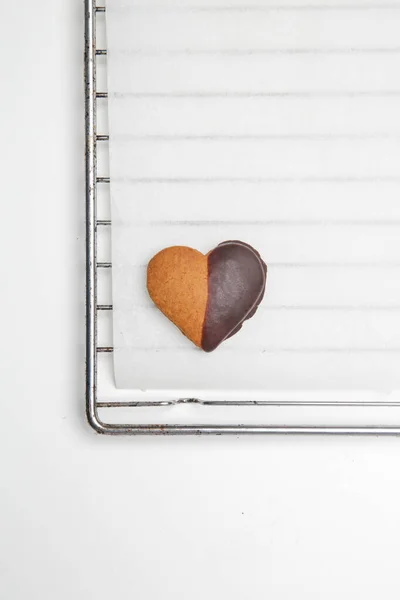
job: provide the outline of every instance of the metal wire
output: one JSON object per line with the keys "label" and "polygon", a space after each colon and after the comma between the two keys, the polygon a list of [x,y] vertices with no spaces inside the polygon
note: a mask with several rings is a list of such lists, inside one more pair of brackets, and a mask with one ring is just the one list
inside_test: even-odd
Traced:
{"label": "metal wire", "polygon": [[85,101],[86,113],[85,122],[86,136],[86,330],[86,409],[88,422],[98,433],[115,435],[158,434],[167,435],[232,434],[323,434],[335,435],[340,434],[362,435],[371,434],[375,435],[400,434],[400,426],[338,426],[320,425],[316,426],[260,425],[201,425],[165,425],[155,424],[147,425],[109,424],[102,421],[98,414],[98,408],[145,407],[174,406],[178,404],[193,404],[211,406],[283,406],[349,407],[353,406],[368,407],[400,407],[400,402],[381,402],[367,401],[362,402],[306,401],[283,402],[266,400],[248,400],[208,401],[196,398],[182,398],[174,400],[160,401],[102,402],[97,400],[97,361],[98,353],[113,353],[113,346],[97,346],[97,311],[112,311],[112,304],[97,304],[97,281],[98,269],[111,269],[111,262],[97,262],[97,226],[111,226],[111,221],[107,219],[97,219],[97,184],[109,184],[110,177],[97,176],[97,143],[108,141],[109,135],[97,135],[96,115],[97,99],[108,99],[108,93],[96,91],[96,57],[107,55],[107,49],[96,49],[96,14],[106,12],[105,6],[96,6],[95,0],[85,0]]}

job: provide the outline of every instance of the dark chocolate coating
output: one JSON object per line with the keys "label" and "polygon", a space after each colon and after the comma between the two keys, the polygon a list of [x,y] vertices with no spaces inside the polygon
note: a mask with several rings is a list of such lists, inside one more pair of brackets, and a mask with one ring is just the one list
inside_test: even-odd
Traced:
{"label": "dark chocolate coating", "polygon": [[222,243],[208,254],[208,298],[201,345],[203,350],[207,352],[213,351],[221,342],[235,334],[241,329],[243,322],[253,316],[264,295],[266,283],[267,267],[256,250],[247,244],[239,241],[228,241]]}

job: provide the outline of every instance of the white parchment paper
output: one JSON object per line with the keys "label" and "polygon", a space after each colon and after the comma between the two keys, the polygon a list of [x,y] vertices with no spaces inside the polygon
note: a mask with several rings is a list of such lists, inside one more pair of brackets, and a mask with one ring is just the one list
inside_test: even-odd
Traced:
{"label": "white parchment paper", "polygon": [[[389,391],[400,387],[400,52],[400,4],[373,8],[366,1],[307,4],[297,1],[273,3],[257,0],[249,6],[237,0],[180,1],[164,0],[107,0],[108,74],[111,176],[115,379],[118,387],[142,389],[237,390],[373,389]],[[153,305],[146,292],[146,264],[155,253],[168,245],[188,245],[205,252],[227,239],[241,239],[257,248],[269,266],[266,296],[256,316],[215,352],[207,355],[194,347]]]}

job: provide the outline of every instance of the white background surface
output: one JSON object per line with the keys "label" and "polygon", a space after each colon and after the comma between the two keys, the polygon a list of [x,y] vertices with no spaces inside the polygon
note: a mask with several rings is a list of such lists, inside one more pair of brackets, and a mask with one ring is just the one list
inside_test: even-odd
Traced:
{"label": "white background surface", "polygon": [[398,598],[400,438],[261,438],[113,439],[96,436],[85,424],[83,401],[83,99],[82,68],[83,6],[75,0],[23,0],[0,5],[2,176],[1,296],[0,461],[0,598],[8,599],[74,600],[124,598],[180,600],[269,598],[280,599]]}

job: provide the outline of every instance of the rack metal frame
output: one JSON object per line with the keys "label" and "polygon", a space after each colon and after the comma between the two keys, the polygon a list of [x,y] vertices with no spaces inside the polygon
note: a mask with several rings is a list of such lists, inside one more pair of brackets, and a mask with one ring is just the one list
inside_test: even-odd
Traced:
{"label": "rack metal frame", "polygon": [[[200,424],[186,425],[173,425],[153,424],[149,425],[109,424],[101,420],[98,413],[98,408],[122,407],[165,406],[186,403],[195,403],[201,405],[209,405],[246,406],[251,405],[274,406],[284,404],[277,401],[237,401],[233,400],[214,402],[193,398],[184,398],[171,401],[145,402],[102,402],[98,400],[97,372],[98,364],[98,352],[113,352],[113,347],[98,347],[97,330],[97,318],[99,310],[112,310],[112,305],[98,305],[97,294],[98,269],[111,268],[111,262],[97,262],[97,226],[111,226],[111,221],[97,220],[97,187],[99,183],[108,184],[110,178],[97,175],[97,142],[108,141],[108,135],[97,135],[97,102],[99,98],[107,98],[107,92],[97,90],[96,79],[96,58],[106,54],[106,49],[98,49],[96,45],[96,18],[98,14],[107,12],[105,6],[96,6],[96,0],[85,0],[85,113],[86,143],[86,192],[85,196],[86,212],[86,409],[88,421],[95,431],[102,434],[121,435],[154,434],[170,435],[211,434],[305,434],[400,435],[400,426],[344,426],[314,425],[304,426],[282,425],[204,425]],[[306,402],[290,402],[293,406],[369,406],[400,407],[400,402],[332,402],[322,401]]]}

